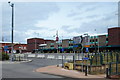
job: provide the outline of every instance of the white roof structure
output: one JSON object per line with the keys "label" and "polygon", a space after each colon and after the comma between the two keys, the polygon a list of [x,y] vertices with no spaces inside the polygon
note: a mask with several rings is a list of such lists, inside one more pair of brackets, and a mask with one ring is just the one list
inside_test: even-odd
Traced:
{"label": "white roof structure", "polygon": [[41,46],[46,46],[48,44],[41,44],[38,46],[43,47]]}

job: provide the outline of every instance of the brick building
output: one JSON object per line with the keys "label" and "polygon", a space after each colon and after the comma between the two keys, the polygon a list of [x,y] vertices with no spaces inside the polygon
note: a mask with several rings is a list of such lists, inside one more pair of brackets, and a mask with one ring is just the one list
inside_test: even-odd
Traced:
{"label": "brick building", "polygon": [[[26,48],[27,44],[23,44],[15,43],[13,45],[13,49],[15,53],[20,53],[21,50],[21,53],[26,52],[28,50]],[[11,42],[0,42],[0,52],[4,52],[11,53]]]}
{"label": "brick building", "polygon": [[55,46],[52,46],[56,43],[55,42],[54,40],[45,40],[45,44],[47,44],[45,48],[48,49],[49,48],[53,48]]}
{"label": "brick building", "polygon": [[29,38],[31,39],[27,39],[27,51],[31,52],[36,49],[39,49],[39,45],[42,44],[46,43],[45,42],[45,40],[41,38]]}
{"label": "brick building", "polygon": [[15,52],[18,53],[22,53],[27,52],[27,44],[22,44],[18,43],[20,44],[15,44],[14,47]]}
{"label": "brick building", "polygon": [[91,47],[100,46],[98,47],[102,46],[100,47],[104,46],[108,46],[108,35],[100,35],[96,36],[91,36],[90,41],[90,45]]}
{"label": "brick building", "polygon": [[108,45],[115,46],[120,46],[120,27],[116,27],[112,28],[109,28],[108,31],[108,42],[109,40]]}
{"label": "brick building", "polygon": [[[63,49],[67,51],[68,52],[75,50],[75,45],[83,44],[81,45],[83,45],[83,51],[85,52],[86,49],[89,48],[90,52],[98,51],[99,52],[107,50],[107,51],[110,50],[119,50],[120,52],[120,27],[116,27],[112,28],[109,28],[108,30],[108,34],[103,35],[91,36],[87,35],[87,36],[82,37],[82,44],[81,41],[79,40],[76,41],[80,41],[80,43],[76,44],[74,40],[68,39],[61,40],[57,41],[51,40],[46,40],[39,38],[32,38],[27,40],[28,46],[28,51],[32,51],[34,49],[43,49],[42,51],[45,52],[43,51],[48,52],[46,51],[53,52],[57,52],[58,50],[61,51]],[[80,36],[78,36],[78,39],[80,39]],[[39,45],[42,44],[44,45]],[[36,48],[35,47],[36,45]],[[44,46],[44,49],[43,48]],[[79,49],[80,51],[80,48]]]}
{"label": "brick building", "polygon": [[95,36],[91,36],[90,39],[90,50],[92,51],[96,51],[100,52],[105,50],[108,45],[108,35],[99,35]]}

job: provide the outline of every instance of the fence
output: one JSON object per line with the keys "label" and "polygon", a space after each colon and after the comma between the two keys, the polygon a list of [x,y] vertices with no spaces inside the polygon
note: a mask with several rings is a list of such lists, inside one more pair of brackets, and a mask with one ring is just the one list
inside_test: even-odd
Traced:
{"label": "fence", "polygon": [[106,73],[106,68],[110,66],[112,67],[109,68],[110,70],[109,69],[110,75],[114,73],[115,75],[115,73],[118,74],[120,70],[120,52],[108,52],[104,53],[89,53],[84,56],[90,59],[85,61],[79,62],[81,61],[77,62],[77,66],[81,66],[79,68],[80,70],[83,69],[82,71],[85,71],[85,66],[88,66],[88,73],[93,74]]}
{"label": "fence", "polygon": [[109,65],[109,70],[108,74],[109,76],[114,75],[120,75],[120,63],[116,62],[115,64],[115,62],[111,62]]}
{"label": "fence", "polygon": [[89,53],[85,56],[89,58],[91,66],[92,65],[105,65],[110,63],[111,62],[120,62],[120,52],[109,52],[105,53]]}
{"label": "fence", "polygon": [[27,60],[27,54],[14,54],[14,58],[13,56],[14,60],[15,61],[23,61]]}

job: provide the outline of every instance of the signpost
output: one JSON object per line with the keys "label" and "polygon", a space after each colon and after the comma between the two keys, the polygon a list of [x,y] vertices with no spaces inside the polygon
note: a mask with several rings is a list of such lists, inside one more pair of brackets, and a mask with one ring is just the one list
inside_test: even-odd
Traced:
{"label": "signpost", "polygon": [[84,57],[86,58],[83,58],[83,60],[87,60],[86,65],[85,72],[85,76],[87,76],[88,70],[88,62],[89,58],[88,57]]}
{"label": "signpost", "polygon": [[83,58],[83,60],[90,60],[88,59],[90,58],[87,57]]}
{"label": "signpost", "polygon": [[8,46],[4,46],[4,51],[8,51]]}
{"label": "signpost", "polygon": [[[79,51],[82,49],[82,43],[83,39],[82,36],[77,36],[73,38],[73,41],[75,45],[73,46],[74,50],[75,53],[76,50]],[[78,55],[78,61],[79,59],[79,53]]]}

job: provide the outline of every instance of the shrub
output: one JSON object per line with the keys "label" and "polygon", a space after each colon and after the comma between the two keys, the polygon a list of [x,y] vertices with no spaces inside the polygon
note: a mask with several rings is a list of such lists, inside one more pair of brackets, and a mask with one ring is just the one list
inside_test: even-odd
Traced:
{"label": "shrub", "polygon": [[6,53],[2,53],[2,61],[7,60],[9,60],[9,55]]}

